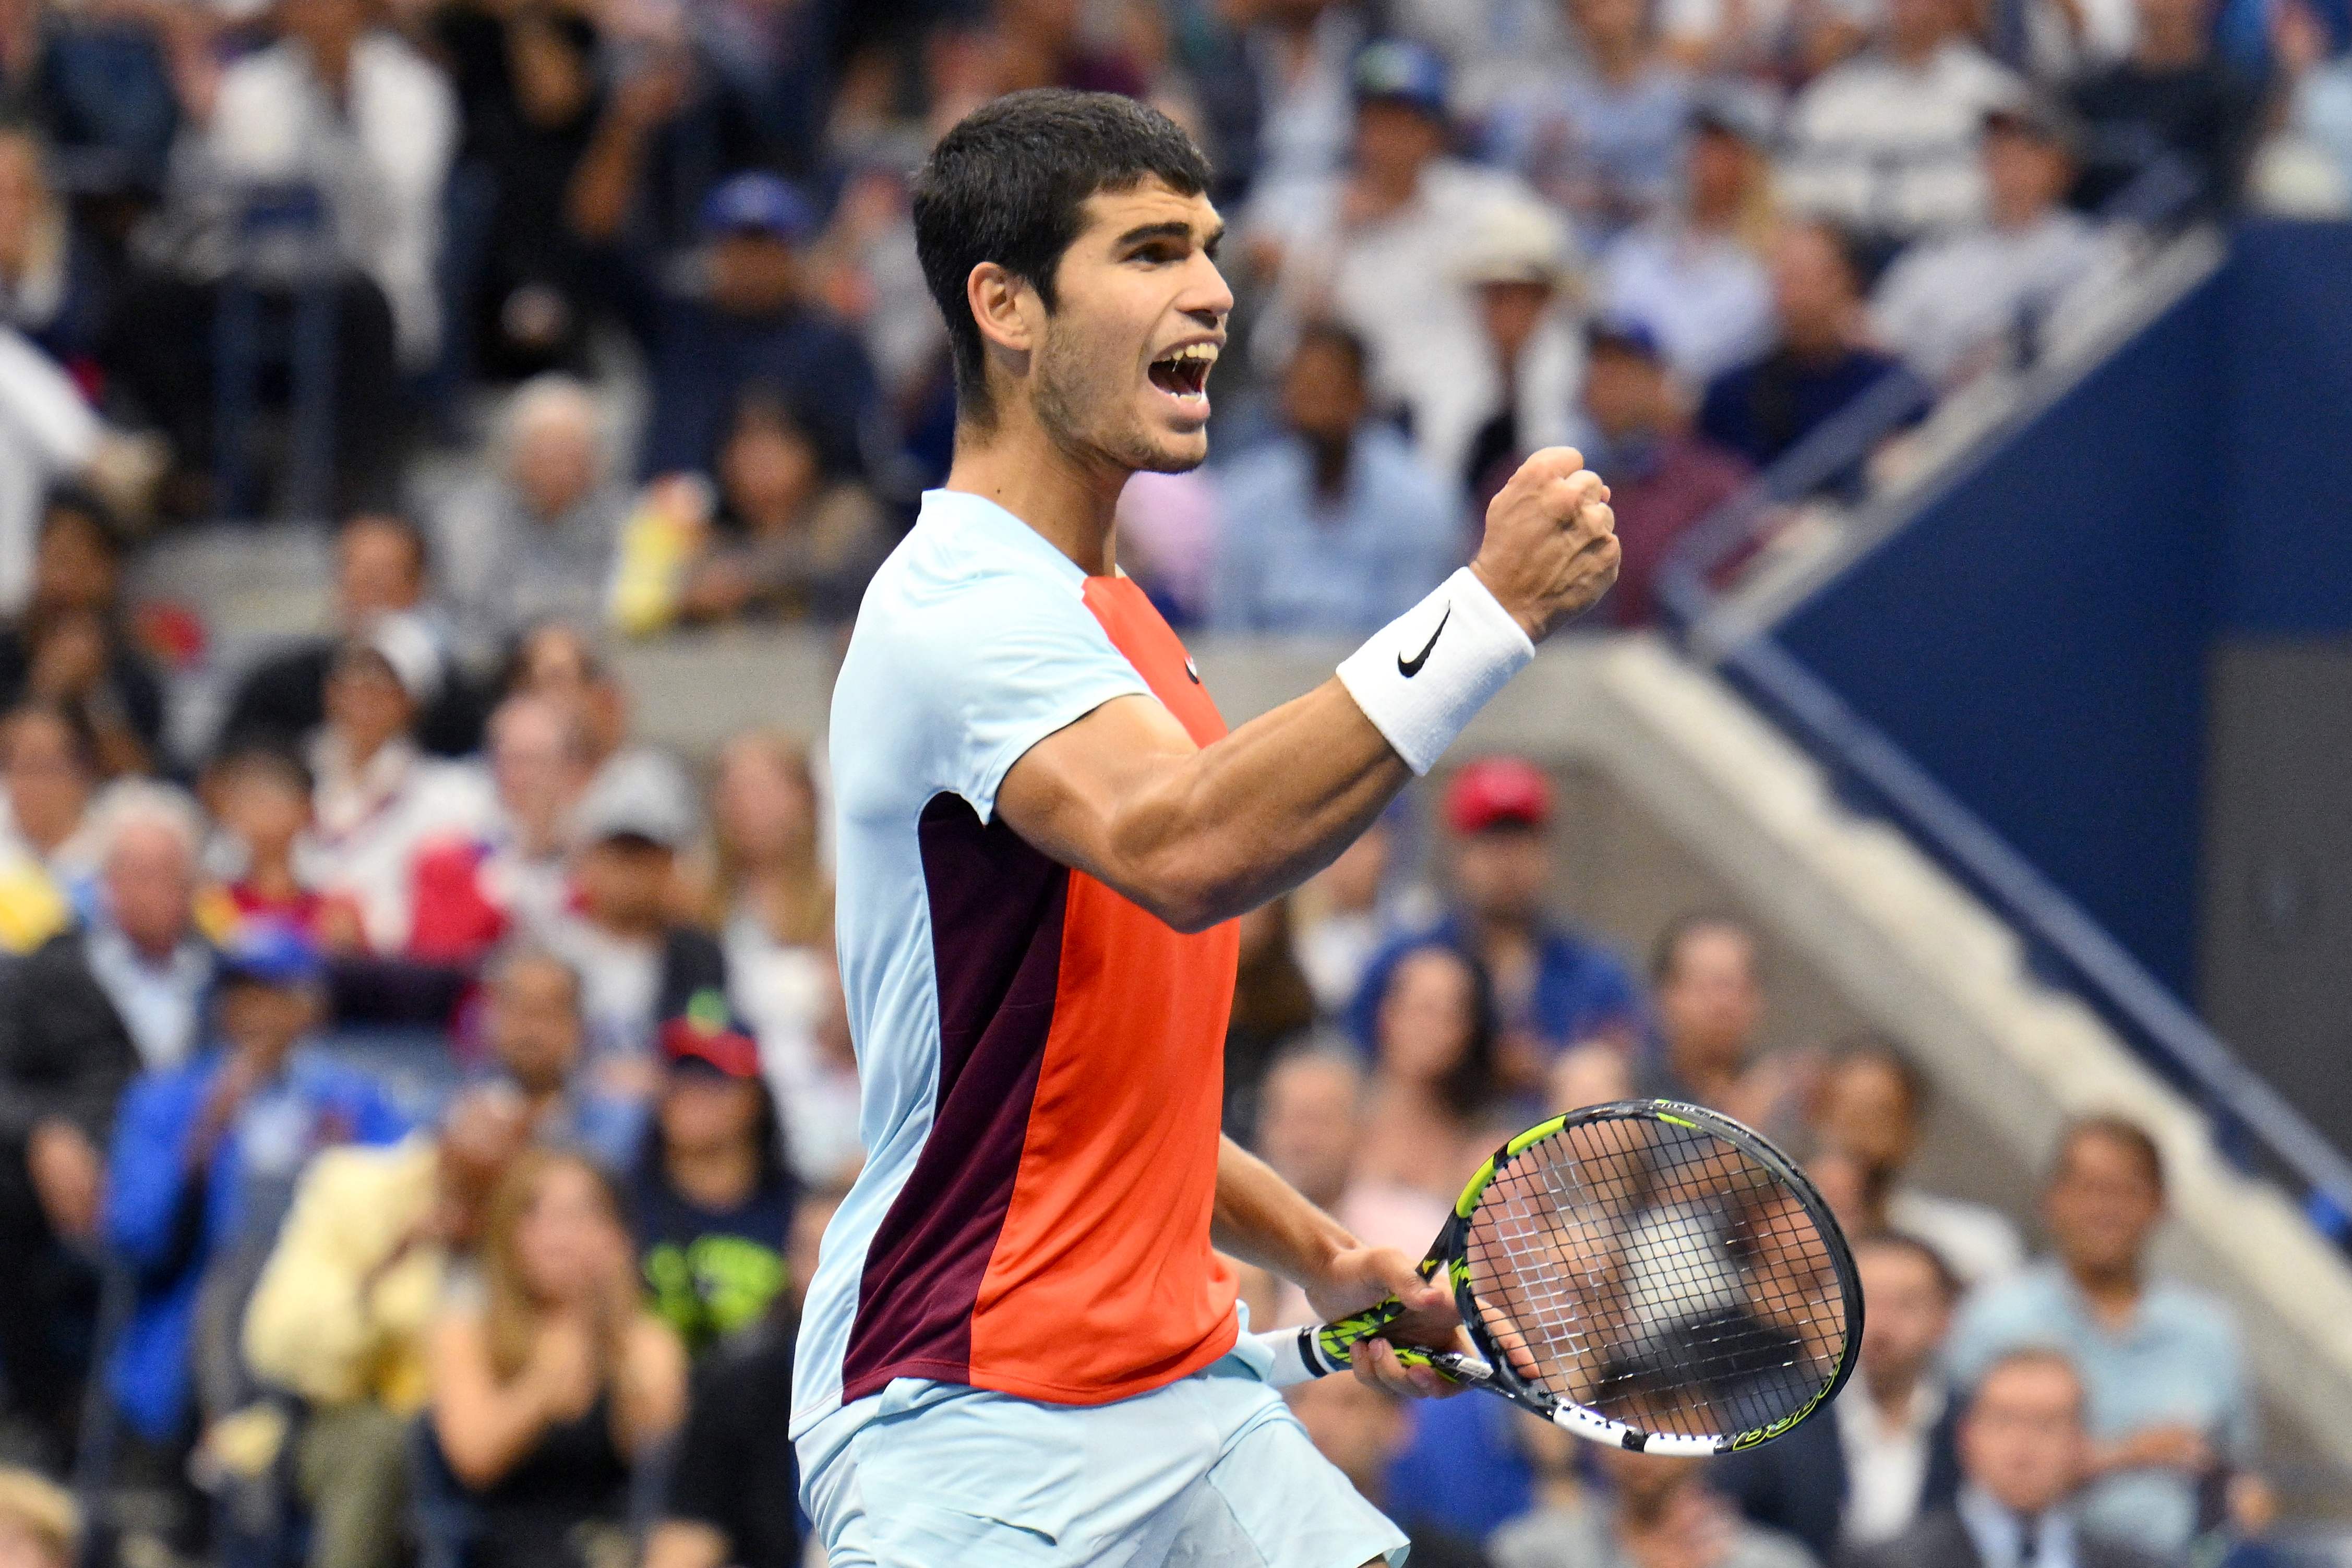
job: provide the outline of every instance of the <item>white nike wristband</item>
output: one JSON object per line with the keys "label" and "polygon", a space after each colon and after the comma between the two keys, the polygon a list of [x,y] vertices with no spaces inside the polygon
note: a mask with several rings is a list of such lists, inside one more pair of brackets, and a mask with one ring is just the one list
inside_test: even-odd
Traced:
{"label": "white nike wristband", "polygon": [[1365,714],[1417,776],[1426,774],[1479,709],[1520,669],[1532,661],[1536,648],[1520,625],[1466,566],[1454,573],[1440,588],[1379,632],[1338,666],[1337,675]]}

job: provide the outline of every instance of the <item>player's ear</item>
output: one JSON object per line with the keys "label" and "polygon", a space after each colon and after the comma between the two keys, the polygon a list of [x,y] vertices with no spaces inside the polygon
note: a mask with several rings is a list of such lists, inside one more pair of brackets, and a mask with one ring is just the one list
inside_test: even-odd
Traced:
{"label": "player's ear", "polygon": [[967,279],[967,301],[983,340],[992,350],[1018,356],[1024,362],[1035,347],[1034,330],[1035,293],[1029,284],[997,262],[982,262],[973,267]]}

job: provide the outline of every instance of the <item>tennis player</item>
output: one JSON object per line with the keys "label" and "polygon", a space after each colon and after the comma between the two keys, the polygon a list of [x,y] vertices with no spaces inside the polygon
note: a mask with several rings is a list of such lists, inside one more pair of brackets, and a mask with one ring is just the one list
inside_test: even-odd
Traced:
{"label": "tennis player", "polygon": [[[1405,1539],[1314,1451],[1244,1344],[1234,1274],[1213,1247],[1294,1280],[1326,1318],[1402,1295],[1403,1340],[1449,1345],[1459,1333],[1450,1300],[1396,1249],[1367,1248],[1219,1132],[1222,1051],[1237,961],[1234,918],[1332,861],[1561,623],[1606,591],[1619,561],[1605,488],[1570,450],[1535,455],[1492,504],[1479,556],[1362,647],[1317,690],[1229,734],[1179,640],[1115,562],[1114,506],[1130,474],[1190,470],[1205,458],[1209,381],[1234,300],[1213,261],[1221,230],[1202,152],[1164,116],[1123,98],[1043,89],[996,99],[948,132],[918,178],[914,212],[922,268],[949,326],[960,407],[952,470],[866,591],[832,701],[840,967],[861,1068],[866,1167],[825,1233],[801,1331],[793,1416],[806,1503],[835,1568],[1168,1564],[1340,1568],[1403,1561]],[[1398,1394],[1442,1391],[1383,1344],[1356,1358],[1359,1374]]]}

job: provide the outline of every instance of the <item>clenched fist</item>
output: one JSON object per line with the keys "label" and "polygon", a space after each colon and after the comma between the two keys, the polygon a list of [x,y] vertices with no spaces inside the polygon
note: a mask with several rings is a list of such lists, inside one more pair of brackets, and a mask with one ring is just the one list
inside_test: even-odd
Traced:
{"label": "clenched fist", "polygon": [[1595,603],[1616,580],[1621,557],[1607,488],[1573,448],[1554,447],[1532,454],[1496,496],[1487,509],[1484,541],[1471,569],[1536,643]]}

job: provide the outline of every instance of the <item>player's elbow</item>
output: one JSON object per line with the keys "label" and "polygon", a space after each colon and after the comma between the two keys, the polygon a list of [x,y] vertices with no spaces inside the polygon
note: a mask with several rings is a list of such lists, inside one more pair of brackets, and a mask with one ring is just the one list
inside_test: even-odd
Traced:
{"label": "player's elbow", "polygon": [[1185,935],[1198,934],[1237,915],[1249,906],[1240,880],[1195,857],[1171,856],[1148,870],[1130,896],[1171,927]]}

